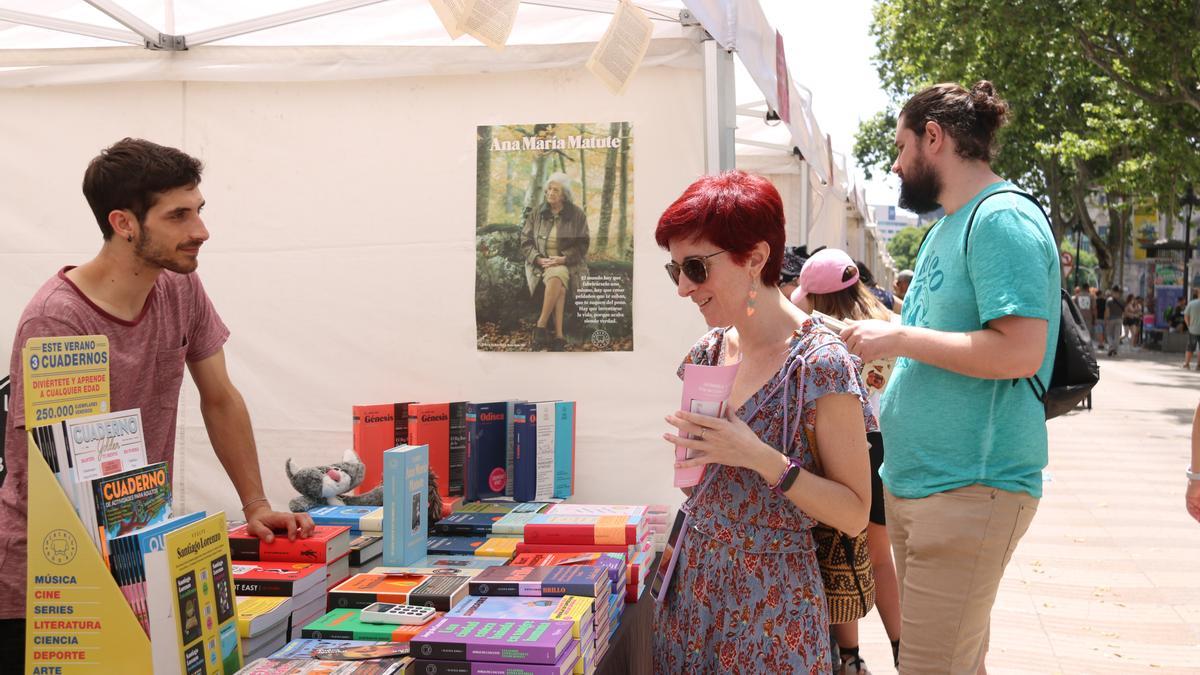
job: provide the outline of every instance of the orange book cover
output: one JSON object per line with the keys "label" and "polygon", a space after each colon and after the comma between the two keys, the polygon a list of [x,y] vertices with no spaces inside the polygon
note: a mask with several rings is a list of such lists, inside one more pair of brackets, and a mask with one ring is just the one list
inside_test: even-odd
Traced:
{"label": "orange book cover", "polygon": [[449,501],[450,494],[450,403],[419,403],[408,406],[408,444],[413,445],[427,445],[429,449],[429,463],[431,475],[436,474],[438,491],[444,501]]}
{"label": "orange book cover", "polygon": [[410,402],[353,406],[353,449],[365,467],[365,478],[355,491],[355,494],[363,494],[382,484],[383,471],[383,452],[407,442],[408,432],[408,409]]}
{"label": "orange book cover", "polygon": [[428,578],[425,574],[393,574],[389,575],[366,573],[361,573],[351,577],[329,591],[327,598],[327,610],[342,608],[360,609],[374,602],[387,602],[401,604],[407,604],[409,593]]}

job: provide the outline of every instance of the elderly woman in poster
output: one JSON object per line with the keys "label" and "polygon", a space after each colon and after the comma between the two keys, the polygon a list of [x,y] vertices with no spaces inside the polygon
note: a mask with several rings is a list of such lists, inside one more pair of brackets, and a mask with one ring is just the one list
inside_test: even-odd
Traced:
{"label": "elderly woman in poster", "polygon": [[[566,300],[578,290],[582,276],[587,273],[586,258],[590,243],[588,225],[583,210],[574,204],[570,177],[560,172],[551,175],[544,184],[542,203],[529,214],[522,232],[522,246],[527,284],[532,297],[536,298],[539,287],[544,289],[541,309],[532,336],[532,349],[562,351],[567,344],[562,330]],[[553,319],[553,334],[550,333],[550,320]]]}

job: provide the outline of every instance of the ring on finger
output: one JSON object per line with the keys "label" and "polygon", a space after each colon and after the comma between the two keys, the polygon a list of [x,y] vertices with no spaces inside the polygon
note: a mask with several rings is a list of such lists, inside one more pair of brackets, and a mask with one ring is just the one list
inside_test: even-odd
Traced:
{"label": "ring on finger", "polygon": [[699,432],[697,434],[697,438],[700,440],[704,440],[704,434],[707,428],[701,427]]}

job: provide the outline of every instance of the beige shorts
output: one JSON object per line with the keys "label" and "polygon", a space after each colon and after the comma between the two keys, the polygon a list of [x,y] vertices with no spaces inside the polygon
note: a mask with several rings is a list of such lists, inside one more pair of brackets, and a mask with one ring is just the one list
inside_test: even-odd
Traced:
{"label": "beige shorts", "polygon": [[886,523],[893,549],[900,590],[902,620],[899,673],[925,675],[975,673],[987,652],[991,611],[1005,567],[1036,512],[1038,499],[1028,494],[1011,492],[977,484],[917,499],[898,498],[885,490]]}

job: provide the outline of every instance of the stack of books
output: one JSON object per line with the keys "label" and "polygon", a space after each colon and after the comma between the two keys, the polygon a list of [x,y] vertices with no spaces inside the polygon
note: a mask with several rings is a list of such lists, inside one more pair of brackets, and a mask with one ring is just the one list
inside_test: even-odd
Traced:
{"label": "stack of books", "polygon": [[647,507],[647,525],[655,552],[661,552],[665,549],[669,534],[669,530],[674,520],[674,510],[666,505],[651,505]]}
{"label": "stack of books", "polygon": [[287,643],[290,626],[291,606],[291,598],[280,596],[238,596],[236,600],[238,633],[240,637],[244,660],[248,662],[271,655]]}
{"label": "stack of books", "polygon": [[471,672],[508,672],[509,664],[519,664],[520,672],[532,675],[565,675],[574,671],[579,659],[579,641],[573,638],[573,622],[532,619],[500,619],[480,621],[474,618],[445,616],[436,620],[410,641],[410,652],[414,659],[414,671],[426,675]]}
{"label": "stack of books", "polygon": [[473,577],[457,574],[441,574],[431,575],[403,572],[390,574],[364,573],[352,577],[329,592],[327,602],[327,610],[342,609],[361,609],[376,602],[383,602],[427,606],[443,612],[449,610],[468,594],[467,582]]}
{"label": "stack of books", "polygon": [[316,525],[349,527],[351,540],[349,545],[348,574],[355,574],[368,571],[380,562],[383,549],[383,507],[341,505],[343,506],[320,506],[307,511]]}
{"label": "stack of books", "polygon": [[[337,609],[327,613],[315,621],[305,626],[301,632],[301,638],[313,639],[368,640],[407,643],[424,629],[425,625],[414,625],[373,623],[361,621],[361,609]],[[434,613],[434,619],[440,618],[444,613]]]}
{"label": "stack of books", "polygon": [[344,526],[316,525],[310,537],[290,540],[285,535],[276,535],[270,543],[249,533],[246,525],[239,525],[229,531],[230,546],[235,562],[300,562],[320,564],[325,567],[325,589],[329,588],[350,577],[350,541],[349,528]]}
{"label": "stack of books", "polygon": [[232,568],[236,594],[240,597],[259,596],[291,598],[289,639],[300,628],[325,613],[326,597],[326,570],[324,565],[309,563],[277,562],[234,562]]}

